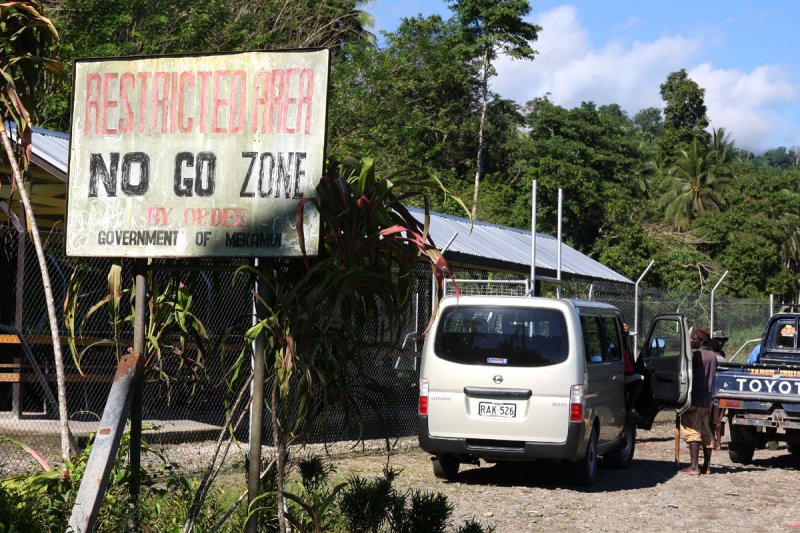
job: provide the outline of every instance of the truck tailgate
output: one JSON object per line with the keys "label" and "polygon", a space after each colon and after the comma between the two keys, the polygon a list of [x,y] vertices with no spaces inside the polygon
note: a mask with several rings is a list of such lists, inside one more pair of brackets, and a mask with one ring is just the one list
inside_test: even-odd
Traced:
{"label": "truck tailgate", "polygon": [[770,401],[784,403],[800,403],[800,367],[793,366],[789,368],[783,367],[766,367],[762,365],[720,365],[717,370],[714,395],[717,398],[732,398],[746,400]]}

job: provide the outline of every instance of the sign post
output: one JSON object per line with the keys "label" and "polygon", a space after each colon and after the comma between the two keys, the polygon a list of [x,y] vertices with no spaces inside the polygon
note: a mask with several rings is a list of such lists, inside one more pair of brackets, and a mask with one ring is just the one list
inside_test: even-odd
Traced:
{"label": "sign post", "polygon": [[[320,236],[320,216],[309,202],[303,207],[303,247],[298,237],[298,207],[303,199],[312,197],[323,173],[329,67],[329,50],[311,49],[181,56],[81,59],[75,61],[69,164],[66,235],[66,255],[86,257],[161,258],[240,257],[267,258],[317,255]],[[144,355],[144,309],[146,293],[142,263],[137,262],[134,352]],[[140,438],[141,405],[134,395],[132,438]],[[114,462],[119,436],[101,458],[90,455],[89,462]],[[138,463],[138,443],[132,442],[131,467]],[[94,502],[76,501],[76,508],[95,509]],[[258,456],[249,459],[260,466],[260,446],[254,446]],[[128,417],[127,405],[118,416]],[[91,497],[103,498],[103,489]]]}

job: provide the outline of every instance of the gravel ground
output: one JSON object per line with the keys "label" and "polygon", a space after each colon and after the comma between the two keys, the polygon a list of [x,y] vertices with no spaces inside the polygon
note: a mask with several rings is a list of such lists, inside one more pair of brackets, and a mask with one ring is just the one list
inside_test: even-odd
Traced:
{"label": "gravel ground", "polygon": [[[399,489],[419,488],[445,494],[454,506],[453,526],[471,518],[494,527],[496,532],[567,531],[800,531],[800,509],[797,504],[800,487],[800,458],[789,455],[784,445],[772,450],[757,450],[752,465],[731,464],[725,449],[712,455],[712,475],[690,476],[677,474],[674,465],[674,423],[662,418],[651,431],[639,431],[633,464],[627,469],[619,470],[600,466],[596,485],[585,490],[571,486],[566,470],[547,463],[472,466],[463,464],[456,482],[447,482],[433,477],[429,456],[417,447],[415,438],[401,439],[391,444],[391,452],[387,455],[385,441],[371,441],[354,446],[350,443],[338,443],[327,448],[340,478],[354,474],[378,476],[386,464],[403,471],[396,482]],[[167,451],[170,457],[188,468],[200,468],[213,443],[170,446]],[[688,461],[688,452],[682,443],[681,458],[683,467]],[[231,457],[237,463],[243,455],[237,451]],[[325,453],[321,446],[311,446],[313,452]]]}
{"label": "gravel ground", "polygon": [[[460,525],[468,518],[494,527],[496,532],[559,531],[710,531],[721,533],[744,531],[800,531],[800,508],[797,504],[800,487],[800,458],[790,455],[784,446],[756,452],[753,463],[745,466],[731,463],[725,450],[713,454],[712,475],[690,476],[676,474],[674,464],[674,424],[665,416],[652,430],[638,432],[634,462],[628,469],[618,470],[600,466],[596,485],[585,490],[571,486],[567,470],[545,463],[470,466],[463,465],[456,481],[448,482],[433,477],[429,455],[419,449],[415,438],[405,438],[389,444],[390,454],[385,441],[370,441],[363,443],[336,443],[325,447],[317,445],[294,451],[295,457],[306,453],[329,454],[339,480],[351,475],[378,476],[386,464],[403,471],[395,483],[399,489],[420,489],[446,494],[454,507],[452,525]],[[205,468],[215,446],[215,441],[158,446],[186,472],[198,472]],[[240,472],[247,446],[245,442],[232,448],[226,465]],[[682,466],[688,462],[688,452],[682,443],[681,450]],[[157,462],[145,456],[142,464],[155,466]],[[229,475],[238,482],[242,473]]]}

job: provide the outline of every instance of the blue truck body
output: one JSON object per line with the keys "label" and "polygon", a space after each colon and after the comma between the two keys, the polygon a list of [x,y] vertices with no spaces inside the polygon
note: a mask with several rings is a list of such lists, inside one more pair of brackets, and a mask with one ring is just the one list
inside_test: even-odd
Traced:
{"label": "blue truck body", "polygon": [[720,363],[717,369],[714,390],[714,404],[727,410],[727,418],[730,430],[729,454],[732,461],[744,464],[751,462],[755,450],[765,448],[769,442],[786,442],[791,453],[800,455],[800,349],[797,332],[800,328],[800,313],[779,313],[770,318],[762,340],[759,361],[752,364]]}

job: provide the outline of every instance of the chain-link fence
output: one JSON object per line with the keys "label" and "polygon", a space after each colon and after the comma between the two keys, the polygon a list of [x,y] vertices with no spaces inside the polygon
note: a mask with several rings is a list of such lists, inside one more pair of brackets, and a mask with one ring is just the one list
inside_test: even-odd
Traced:
{"label": "chain-link fence", "polygon": [[[234,260],[158,261],[148,267],[148,291],[152,294],[147,334],[160,348],[148,352],[143,393],[143,415],[148,441],[185,441],[216,437],[224,425],[230,401],[246,378],[250,365],[248,353],[238,378],[233,381],[231,369],[243,353],[243,334],[252,324],[253,298],[247,275],[234,278],[234,271],[243,262]],[[53,458],[60,455],[54,356],[40,272],[33,244],[10,227],[0,227],[0,280],[4,289],[0,300],[0,438],[0,471],[19,471],[31,464],[31,457],[7,439],[16,439]],[[65,258],[61,232],[46,235],[47,264],[56,303],[65,368],[70,429],[82,441],[97,428],[120,356],[132,346],[133,282],[133,261],[121,262],[122,290],[118,307],[113,308],[108,301],[111,260]],[[431,271],[428,265],[418,265],[416,289],[399,328],[400,339],[377,339],[381,330],[377,322],[369,333],[373,338],[356,346],[366,364],[351,385],[357,405],[332,406],[327,420],[309,424],[300,440],[312,442],[408,436],[415,433],[420,337],[431,315]],[[201,347],[192,337],[162,323],[176,301],[174,292],[186,288],[191,296],[190,318],[208,332]],[[68,322],[75,326],[74,353],[68,348]],[[248,439],[247,416],[236,437]],[[271,443],[271,434],[266,430],[263,442]],[[264,427],[271,427],[268,412]]]}
{"label": "chain-link fence", "polygon": [[[185,441],[215,437],[226,421],[226,406],[245,378],[245,370],[233,381],[230,370],[243,351],[243,334],[251,325],[253,301],[247,277],[234,278],[233,271],[241,262],[230,260],[163,261],[152,263],[148,276],[149,291],[164,298],[154,298],[148,334],[161,348],[148,356],[143,394],[143,419],[161,429],[146,432],[147,439]],[[0,469],[0,473],[27,469],[31,459],[8,439],[18,439],[50,457],[60,456],[53,350],[39,268],[32,243],[10,227],[0,227],[0,394],[0,438]],[[122,262],[120,304],[115,310],[107,299],[111,261],[104,259],[77,259],[64,257],[62,234],[54,231],[46,236],[46,252],[62,337],[71,430],[82,439],[95,430],[109,391],[118,358],[132,343],[132,261]],[[416,288],[398,329],[400,337],[386,342],[355,343],[366,363],[354,385],[353,405],[334,406],[326,423],[310,424],[302,440],[313,442],[415,435],[419,360],[425,329],[430,320],[433,303],[430,266],[418,266]],[[770,312],[768,302],[717,297],[714,327],[727,333],[731,350],[746,339],[757,337]],[[688,316],[692,325],[709,325],[709,296],[641,290],[639,305],[640,334],[655,314],[681,312]],[[617,306],[631,325],[634,321],[634,286],[607,282],[564,281],[561,291],[564,297],[607,301]],[[461,294],[526,294],[526,284],[522,276],[456,268],[451,271]],[[159,329],[159,303],[171,306],[169,295],[185,287],[191,295],[190,314],[208,333],[203,344],[176,332],[175,326]],[[75,356],[67,344],[67,322],[81,334],[75,337]],[[238,437],[247,440],[247,427],[239,430]],[[542,292],[548,296],[554,289],[547,285]],[[379,336],[377,323],[370,334]]]}
{"label": "chain-link fence", "polygon": [[[245,278],[233,280],[234,262],[193,262],[191,270],[179,261],[158,261],[149,266],[148,287],[156,297],[151,300],[147,337],[160,348],[149,353],[142,393],[144,418],[150,440],[186,440],[216,437],[226,418],[226,398],[243,378],[231,381],[228,370],[242,351],[242,333],[250,326],[252,302]],[[30,457],[8,439],[20,441],[51,457],[60,457],[60,447],[54,354],[40,270],[33,243],[9,227],[0,227],[0,402],[0,454],[0,471],[20,469],[29,463]],[[48,268],[57,314],[64,366],[70,429],[81,443],[97,428],[120,356],[132,346],[133,282],[133,261],[121,262],[119,305],[114,307],[108,297],[112,261],[103,258],[87,260],[64,257],[62,232],[43,235]],[[192,298],[187,320],[201,325],[209,333],[201,344],[189,335],[181,335],[173,317],[166,326],[160,321],[169,315],[176,290],[187,287]],[[72,324],[76,333],[71,350],[67,324]]]}

